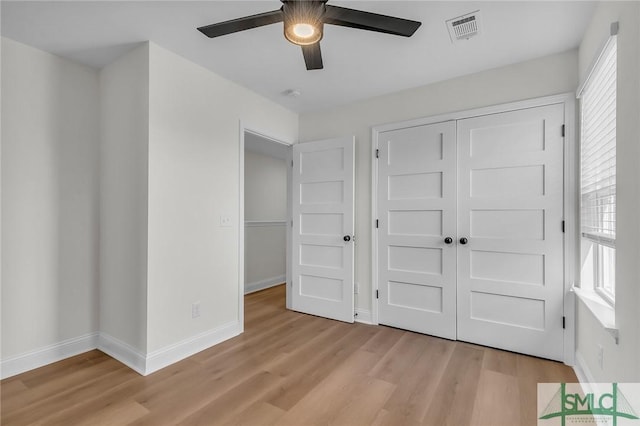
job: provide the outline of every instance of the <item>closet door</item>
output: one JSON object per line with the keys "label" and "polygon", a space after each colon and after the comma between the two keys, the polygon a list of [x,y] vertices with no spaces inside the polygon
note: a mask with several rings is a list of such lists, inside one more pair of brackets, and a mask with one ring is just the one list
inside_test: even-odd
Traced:
{"label": "closet door", "polygon": [[378,251],[379,323],[451,339],[456,339],[456,255],[455,247],[456,225],[456,161],[455,122],[451,121],[379,133],[378,142],[379,153],[378,164]]}
{"label": "closet door", "polygon": [[458,148],[458,234],[457,246],[458,264],[458,339],[498,348],[558,360],[563,357],[563,230],[563,141],[564,105],[552,105],[461,120],[457,124]]}

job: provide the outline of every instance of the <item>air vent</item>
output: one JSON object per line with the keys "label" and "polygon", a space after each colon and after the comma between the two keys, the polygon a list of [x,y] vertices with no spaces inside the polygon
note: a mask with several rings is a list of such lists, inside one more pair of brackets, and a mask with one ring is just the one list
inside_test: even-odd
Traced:
{"label": "air vent", "polygon": [[446,23],[452,43],[455,43],[461,40],[467,40],[472,37],[478,35],[480,28],[480,19],[479,10],[445,21]]}

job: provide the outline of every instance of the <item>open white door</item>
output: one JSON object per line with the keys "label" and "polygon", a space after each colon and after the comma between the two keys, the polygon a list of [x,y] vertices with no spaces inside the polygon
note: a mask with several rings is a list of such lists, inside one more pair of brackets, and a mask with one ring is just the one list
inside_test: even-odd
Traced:
{"label": "open white door", "polygon": [[354,319],[354,275],[353,271],[354,249],[354,137],[333,139],[293,145],[292,210],[293,224],[292,247],[292,309],[297,311],[352,323]]}

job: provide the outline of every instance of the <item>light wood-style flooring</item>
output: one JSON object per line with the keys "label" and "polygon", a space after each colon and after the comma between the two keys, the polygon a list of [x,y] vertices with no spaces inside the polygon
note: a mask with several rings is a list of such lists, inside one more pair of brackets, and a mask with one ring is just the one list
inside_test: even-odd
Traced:
{"label": "light wood-style flooring", "polygon": [[541,382],[577,382],[574,372],[563,364],[460,342],[455,342],[386,327],[344,323],[288,311],[284,307],[284,285],[246,296],[245,307],[245,333],[146,377],[141,376],[99,351],[93,351],[1,381],[1,425],[215,425],[232,424],[255,425],[303,425],[324,424],[347,425],[536,425],[536,383]]}

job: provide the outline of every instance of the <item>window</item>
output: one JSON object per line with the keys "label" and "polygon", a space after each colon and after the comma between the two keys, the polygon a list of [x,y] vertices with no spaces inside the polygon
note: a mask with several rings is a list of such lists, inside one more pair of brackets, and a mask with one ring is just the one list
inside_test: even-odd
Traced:
{"label": "window", "polygon": [[614,34],[607,43],[580,93],[581,117],[581,159],[580,163],[581,177],[581,230],[584,265],[582,283],[592,283],[595,290],[606,300],[613,304],[615,297],[615,247],[616,225],[616,92],[617,70],[617,40]]}

